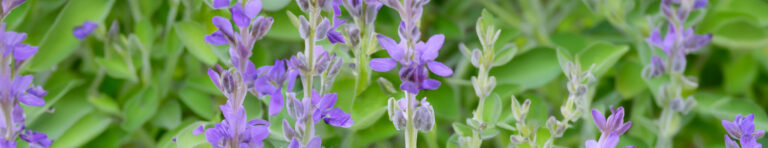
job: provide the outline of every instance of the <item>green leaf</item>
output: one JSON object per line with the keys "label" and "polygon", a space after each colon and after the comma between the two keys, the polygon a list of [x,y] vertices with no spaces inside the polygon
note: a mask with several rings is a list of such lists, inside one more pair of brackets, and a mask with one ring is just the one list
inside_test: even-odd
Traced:
{"label": "green leaf", "polygon": [[[416,98],[421,98],[426,97],[428,102],[434,107],[436,118],[441,118],[454,121],[459,120],[461,114],[459,111],[460,105],[459,107],[459,102],[460,98],[456,97],[459,95],[457,89],[449,85],[443,85],[436,90],[424,91],[424,93],[420,93]],[[379,101],[386,104],[386,100],[382,97]]]}
{"label": "green leaf", "polygon": [[178,94],[182,102],[193,111],[197,115],[206,119],[210,119],[214,117],[214,113],[213,109],[216,107],[213,105],[213,101],[210,95],[209,95],[191,87],[188,84],[183,86],[179,89]]}
{"label": "green leaf", "polygon": [[150,21],[150,19],[144,19],[136,23],[135,28],[135,33],[141,43],[141,44],[144,49],[141,50],[149,50],[153,48],[155,46],[153,45],[155,38],[155,32],[153,27]]}
{"label": "green leaf", "polygon": [[517,56],[512,61],[505,65],[492,69],[490,75],[497,75],[497,85],[507,85],[512,84],[521,87],[520,90],[525,90],[538,87],[543,85],[559,76],[561,72],[554,49],[549,48],[536,48],[528,51]]}
{"label": "green leaf", "polygon": [[83,88],[78,89],[74,89],[75,91],[66,95],[66,96],[61,98],[62,100],[54,104],[51,108],[55,108],[55,112],[51,113],[44,112],[39,118],[30,124],[28,124],[29,129],[41,132],[46,133],[50,139],[58,139],[71,127],[83,117],[94,110],[92,106],[87,102],[85,94],[87,89]]}
{"label": "green leaf", "polygon": [[205,32],[205,28],[201,25],[199,23],[186,21],[187,22],[179,22],[174,25],[177,35],[182,42],[191,54],[207,65],[210,66],[216,64],[217,58],[213,52],[213,50],[204,40]]}
{"label": "green leaf", "polygon": [[103,95],[89,97],[88,101],[97,109],[101,111],[115,115],[120,115],[120,109],[117,103],[111,97],[101,94]]}
{"label": "green leaf", "polygon": [[71,127],[67,129],[65,133],[50,146],[53,148],[59,148],[80,147],[106,130],[106,129],[112,120],[111,118],[102,114],[98,112],[92,112],[82,118]]}
{"label": "green leaf", "polygon": [[502,107],[502,102],[498,95],[493,95],[494,97],[489,98],[485,100],[485,105],[483,113],[484,113],[483,118],[483,119],[487,124],[490,128],[493,128],[499,120],[502,110],[504,110],[503,105]]}
{"label": "green leaf", "polygon": [[741,98],[731,98],[725,95],[705,92],[697,92],[694,96],[698,103],[694,110],[699,113],[704,115],[713,116],[721,120],[733,120],[735,116],[739,115],[739,114],[743,115],[754,114],[755,116],[754,122],[757,129],[764,129],[768,128],[768,117],[764,109],[759,105],[753,101],[749,99]]}
{"label": "green leaf", "polygon": [[134,68],[129,67],[127,63],[121,58],[112,58],[106,59],[98,57],[95,60],[97,64],[104,68],[104,69],[108,75],[117,78],[124,79],[132,81],[137,81],[138,79]]}
{"label": "green leaf", "polygon": [[286,6],[292,1],[290,0],[270,0],[268,1],[262,1],[262,6],[265,11],[277,11],[282,9]]}
{"label": "green leaf", "polygon": [[629,47],[625,45],[614,45],[609,43],[603,42],[599,42],[590,46],[586,49],[575,55],[581,64],[582,69],[585,70],[589,68],[593,63],[596,66],[593,73],[596,77],[600,77],[606,72],[610,69],[612,69],[614,64],[629,50]]}
{"label": "green leaf", "polygon": [[617,73],[615,77],[616,83],[615,88],[623,98],[631,98],[643,92],[647,88],[643,79],[641,75],[643,67],[638,62],[627,60],[616,69]]}
{"label": "green leaf", "polygon": [[473,132],[471,131],[473,130],[472,127],[471,127],[459,122],[454,122],[452,125],[452,126],[454,130],[459,136],[466,137],[471,137]]}
{"label": "green leaf", "polygon": [[114,0],[71,0],[67,4],[58,14],[57,19],[41,41],[39,47],[39,51],[31,60],[29,64],[29,70],[36,71],[48,70],[68,57],[77,49],[81,42],[74,37],[72,33],[72,29],[80,25],[85,21],[89,21],[102,22],[112,7]]}
{"label": "green leaf", "polygon": [[169,130],[174,129],[181,124],[182,119],[181,114],[182,116],[181,108],[177,100],[172,99],[163,104],[162,106],[158,112],[153,118],[151,122],[153,125],[164,128]]}
{"label": "green leaf", "polygon": [[724,87],[726,91],[731,94],[746,93],[750,88],[750,87],[757,77],[758,73],[757,63],[751,55],[748,54],[735,59],[730,63],[723,66],[724,82]]}
{"label": "green leaf", "polygon": [[[387,112],[386,108],[387,106],[387,102],[385,96],[389,96],[383,92],[379,85],[371,85],[354,100],[353,110],[351,116],[355,124],[349,129],[356,130],[363,129],[371,126]],[[350,87],[346,87],[347,89]]]}
{"label": "green leaf", "polygon": [[357,131],[353,134],[348,135],[352,137],[345,137],[352,142],[352,146],[348,147],[364,147],[372,143],[379,143],[383,142],[392,137],[398,135],[399,132],[395,129],[391,122],[388,120],[386,116],[382,116],[375,124],[366,129],[361,130]]}
{"label": "green leaf", "polygon": [[737,21],[733,21],[723,25],[718,29],[713,32],[713,36],[712,43],[727,47],[730,49],[754,49],[763,48],[768,46],[768,35],[767,28],[758,26],[755,24],[748,21],[742,20]]}
{"label": "green leaf", "polygon": [[[193,131],[201,125],[207,123],[203,122],[197,122],[190,124],[185,127],[176,134],[175,139],[176,137],[176,141],[175,143],[177,148],[192,148],[211,147],[211,146],[205,138],[204,134],[195,135],[194,136]],[[169,146],[172,147],[174,146]]]}
{"label": "green leaf", "polygon": [[768,6],[768,2],[761,0],[723,0],[717,2],[721,2],[715,6],[717,12],[723,11],[744,13],[754,17],[758,19],[758,23],[762,25],[768,25],[768,10]]}
{"label": "green leaf", "polygon": [[58,72],[53,74],[50,81],[44,87],[48,92],[45,98],[47,103],[41,107],[25,107],[24,110],[27,116],[26,121],[27,124],[33,123],[50,108],[66,95],[68,95],[68,92],[72,90],[84,82],[76,77],[75,77],[73,73],[65,72]]}
{"label": "green leaf", "polygon": [[124,120],[121,126],[122,129],[128,132],[136,131],[139,128],[150,119],[154,116],[159,106],[159,100],[156,88],[150,86],[144,88],[140,91],[132,96],[124,105],[123,110],[123,114]]}

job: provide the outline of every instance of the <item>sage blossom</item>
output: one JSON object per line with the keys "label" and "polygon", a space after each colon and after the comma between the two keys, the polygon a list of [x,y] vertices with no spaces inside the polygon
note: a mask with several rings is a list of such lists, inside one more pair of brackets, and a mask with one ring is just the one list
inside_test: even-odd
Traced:
{"label": "sage blossom", "polygon": [[85,40],[87,36],[91,34],[98,25],[97,23],[90,21],[85,21],[83,24],[73,29],[73,32],[74,36],[80,40]]}
{"label": "sage blossom", "polygon": [[[588,148],[615,148],[619,141],[619,136],[623,135],[632,125],[632,121],[624,122],[624,108],[619,106],[616,110],[611,106],[611,115],[606,119],[604,115],[599,111],[593,108],[592,112],[593,120],[599,129],[602,134],[600,137],[599,141],[591,140],[586,141],[585,146]],[[622,148],[634,148],[634,146],[626,146]]]}
{"label": "sage blossom", "polygon": [[[726,145],[726,148],[760,148],[763,146],[756,141],[764,136],[766,131],[762,130],[756,130],[754,123],[754,114],[750,114],[745,117],[740,114],[735,117],[734,121],[722,120],[722,125],[728,133],[724,137]],[[740,141],[737,144],[733,139]],[[738,146],[741,145],[741,147]]]}

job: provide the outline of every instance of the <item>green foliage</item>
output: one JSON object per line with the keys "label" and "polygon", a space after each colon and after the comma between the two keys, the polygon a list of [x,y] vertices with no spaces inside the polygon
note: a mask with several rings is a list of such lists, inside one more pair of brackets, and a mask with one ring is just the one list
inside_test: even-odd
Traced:
{"label": "green foliage", "polygon": [[[21,75],[31,74],[36,78],[33,84],[42,85],[48,92],[45,106],[24,106],[27,128],[46,133],[54,142],[52,147],[149,147],[172,148],[209,147],[204,135],[195,135],[191,132],[202,124],[209,128],[222,119],[218,106],[225,103],[224,97],[207,75],[207,69],[217,65],[230,65],[228,47],[209,45],[203,37],[216,29],[210,24],[213,16],[229,17],[229,9],[213,10],[209,0],[29,0],[4,19],[8,30],[29,33],[25,43],[39,47],[39,52],[22,67]],[[662,80],[643,78],[642,72],[653,55],[665,57],[663,51],[648,44],[645,40],[650,32],[662,25],[664,18],[660,13],[658,1],[566,0],[444,0],[427,3],[420,23],[421,38],[442,33],[447,37],[437,60],[454,69],[454,75],[446,78],[431,77],[443,82],[439,89],[422,91],[417,98],[426,97],[435,109],[436,123],[433,132],[419,133],[419,147],[459,147],[459,136],[472,137],[474,122],[467,122],[478,103],[470,78],[479,72],[470,62],[471,49],[484,46],[478,42],[477,32],[502,30],[495,46],[495,55],[489,75],[496,77],[497,85],[482,109],[487,128],[479,133],[484,141],[482,147],[508,147],[510,136],[518,133],[509,107],[511,95],[532,101],[528,117],[529,125],[538,125],[538,145],[542,145],[550,135],[545,125],[548,116],[560,117],[560,106],[565,103],[568,91],[561,67],[565,60],[577,61],[584,71],[594,65],[593,73],[596,77],[590,108],[603,110],[610,105],[627,107],[627,120],[633,121],[633,127],[621,139],[620,146],[652,147],[659,136],[657,122],[662,110],[654,101]],[[685,26],[694,28],[697,34],[711,33],[714,37],[709,45],[687,56],[688,62],[684,75],[700,82],[697,90],[682,92],[695,98],[698,104],[691,112],[674,116],[674,122],[680,123],[673,147],[723,147],[721,120],[731,120],[737,115],[755,113],[756,129],[768,130],[768,50],[768,2],[761,0],[709,0],[709,6],[692,14]],[[372,72],[362,74],[371,79],[356,85],[353,52],[344,45],[331,45],[324,41],[319,43],[342,57],[345,63],[331,91],[339,94],[337,106],[350,113],[355,123],[350,129],[318,125],[318,135],[322,135],[324,147],[403,147],[402,132],[396,130],[386,115],[387,98],[402,98],[397,72]],[[292,0],[262,0],[264,8],[261,14],[274,17],[274,25],[264,39],[256,43],[251,60],[256,66],[271,65],[275,59],[285,59],[302,50],[304,45],[296,26],[298,22],[293,14],[301,11]],[[269,119],[271,133],[265,142],[265,147],[285,147],[289,142],[283,138],[281,123],[288,115],[285,110],[275,116],[264,116],[270,99],[249,95],[244,103],[249,119]],[[585,140],[599,138],[590,114],[586,112],[555,143],[557,147],[582,147]],[[385,6],[381,10],[376,21],[375,32],[395,38],[400,18],[394,10]],[[71,30],[85,21],[93,21],[100,24],[93,35],[84,40],[74,38]],[[115,39],[108,39],[106,33],[114,20],[120,26]],[[389,57],[385,52],[376,52],[372,58]],[[351,22],[351,18],[344,9],[341,18]],[[473,48],[459,49],[459,42]],[[492,24],[497,28],[485,27]]]}

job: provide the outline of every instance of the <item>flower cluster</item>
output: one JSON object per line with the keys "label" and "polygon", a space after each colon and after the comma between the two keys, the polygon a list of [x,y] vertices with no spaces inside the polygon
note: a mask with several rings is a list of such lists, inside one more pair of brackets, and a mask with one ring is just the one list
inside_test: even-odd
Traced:
{"label": "flower cluster", "polygon": [[734,139],[738,140],[742,148],[760,148],[763,146],[756,141],[764,136],[766,131],[762,130],[758,130],[756,131],[754,123],[754,114],[750,114],[746,116],[737,115],[733,121],[722,120],[722,124],[728,134],[724,135],[726,146],[728,148],[740,148],[738,143],[733,140]]}
{"label": "flower cluster", "polygon": [[[334,54],[331,54],[321,46],[316,45],[316,42],[326,39],[333,44],[342,43],[347,43],[341,33],[336,31],[339,27],[343,25],[346,21],[339,18],[341,14],[341,0],[297,0],[297,3],[302,11],[307,15],[296,17],[291,13],[288,14],[295,18],[294,23],[299,29],[300,36],[305,40],[305,50],[296,54],[286,61],[289,69],[296,71],[301,77],[304,94],[303,98],[297,99],[295,93],[288,92],[285,99],[287,100],[286,109],[291,118],[296,119],[292,127],[288,120],[283,120],[283,132],[286,139],[290,141],[289,148],[310,148],[321,147],[322,138],[315,135],[315,124],[322,121],[329,125],[339,127],[347,128],[352,126],[354,122],[351,118],[350,114],[345,112],[339,108],[332,108],[336,104],[337,94],[328,92],[331,88],[336,77],[341,70],[344,61],[339,57]],[[333,13],[332,22],[327,18],[321,15],[323,10]],[[315,78],[319,78],[319,88],[315,88]]]}
{"label": "flower cluster", "polygon": [[[611,115],[606,119],[602,113],[595,109],[592,110],[592,114],[594,122],[600,130],[602,134],[600,137],[599,141],[591,140],[586,141],[585,146],[588,148],[615,148],[619,141],[619,137],[625,133],[632,126],[632,121],[624,122],[624,107],[619,107],[615,110],[611,106]],[[634,146],[626,146],[622,148],[634,148]]]}
{"label": "flower cluster", "polygon": [[[201,134],[204,129],[207,141],[214,147],[263,147],[263,141],[269,134],[269,124],[266,120],[256,119],[247,121],[246,113],[243,104],[247,92],[261,96],[268,94],[272,96],[268,112],[272,115],[276,114],[281,110],[283,105],[281,89],[286,81],[290,81],[290,74],[286,74],[284,61],[279,60],[272,66],[265,66],[257,69],[249,59],[255,42],[264,37],[271,27],[274,20],[270,17],[258,16],[262,7],[261,0],[252,0],[244,4],[239,2],[229,8],[232,18],[238,30],[234,29],[230,20],[223,17],[216,16],[211,20],[218,30],[210,35],[205,36],[205,40],[210,44],[219,45],[229,44],[229,51],[233,68],[226,70],[220,66],[216,66],[216,69],[209,69],[208,74],[215,85],[227,98],[226,104],[220,106],[224,119],[220,123],[216,123],[213,128],[205,129],[202,124],[193,134]],[[214,0],[214,8],[219,9],[229,7],[229,0]]]}
{"label": "flower cluster", "polygon": [[[48,139],[46,134],[27,130],[24,124],[25,120],[25,115],[21,104],[32,106],[43,106],[45,102],[44,98],[48,93],[40,86],[35,86],[32,84],[34,77],[31,75],[20,75],[19,67],[25,63],[26,61],[37,53],[38,47],[22,43],[28,36],[24,33],[14,32],[5,30],[7,24],[3,23],[0,26],[0,46],[5,48],[0,49],[0,123],[0,135],[3,135],[0,139],[0,147],[16,147],[16,138],[20,138],[30,144],[30,147],[47,147],[51,145],[52,140]],[[11,10],[22,4],[25,0],[3,0],[2,5],[2,18],[5,18]]]}
{"label": "flower cluster", "polygon": [[[646,40],[650,44],[663,50],[667,57],[666,62],[660,56],[653,56],[651,59],[651,64],[644,69],[644,76],[649,77],[656,77],[668,72],[680,73],[684,72],[686,64],[686,55],[690,53],[698,50],[709,43],[712,37],[712,34],[700,35],[694,34],[693,28],[688,28],[683,25],[691,11],[704,8],[707,4],[707,0],[677,0],[663,0],[661,4],[661,9],[669,24],[667,28],[668,32],[663,37],[659,29],[654,30]],[[681,5],[678,9],[673,8],[674,5]]]}

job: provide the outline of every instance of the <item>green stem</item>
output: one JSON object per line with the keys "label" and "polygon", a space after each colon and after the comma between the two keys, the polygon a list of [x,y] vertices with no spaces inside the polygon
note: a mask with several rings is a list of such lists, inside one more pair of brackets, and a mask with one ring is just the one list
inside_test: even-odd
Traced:
{"label": "green stem", "polygon": [[415,101],[411,101],[415,98],[415,94],[411,94],[407,92],[405,93],[406,103],[406,114],[407,118],[406,129],[406,136],[405,134],[406,142],[406,148],[416,148],[417,146],[417,131],[414,124],[413,119],[414,121],[414,114],[415,110],[412,106],[416,104],[411,104]]}
{"label": "green stem", "polygon": [[[315,33],[317,24],[316,17],[320,17],[319,16],[320,11],[316,7],[311,10],[309,15],[310,27],[309,33],[305,42],[305,55],[307,59],[308,70],[304,77],[305,78],[304,89],[304,99],[312,99],[312,91],[314,75],[314,60]],[[305,109],[305,127],[304,136],[302,137],[302,141],[303,145],[308,144],[314,134],[314,126],[312,117],[313,109]]]}

